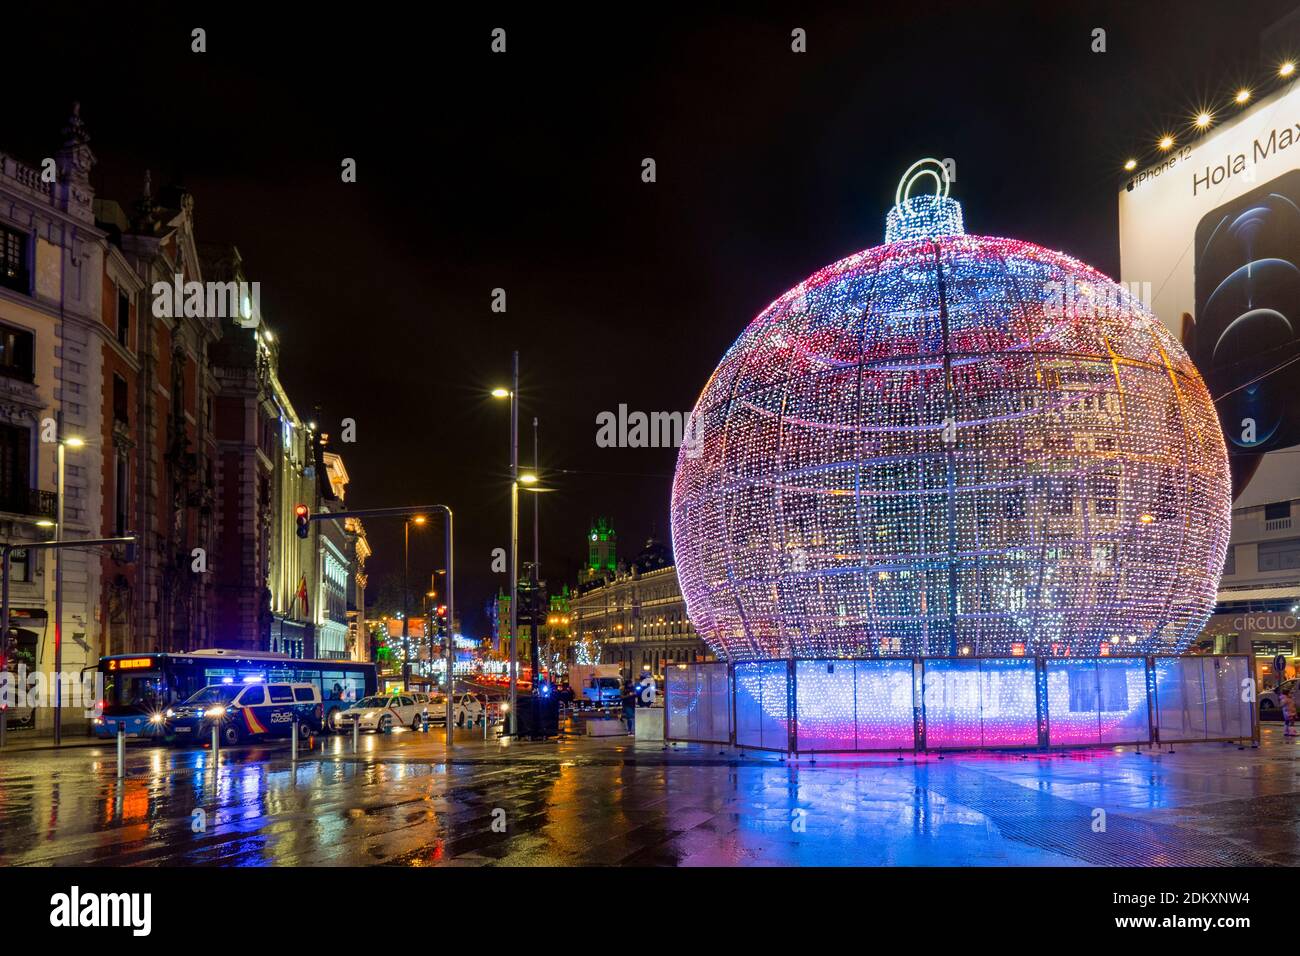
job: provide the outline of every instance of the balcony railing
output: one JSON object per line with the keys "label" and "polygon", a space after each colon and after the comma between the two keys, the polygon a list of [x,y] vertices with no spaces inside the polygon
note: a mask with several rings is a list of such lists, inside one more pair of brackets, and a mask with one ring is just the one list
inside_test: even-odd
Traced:
{"label": "balcony railing", "polygon": [[1284,518],[1268,519],[1265,520],[1265,531],[1271,531],[1286,530],[1292,528],[1292,520],[1289,516]]}
{"label": "balcony railing", "polygon": [[58,497],[56,492],[36,489],[16,489],[7,491],[0,490],[0,512],[30,516],[53,518],[57,517],[57,505]]}

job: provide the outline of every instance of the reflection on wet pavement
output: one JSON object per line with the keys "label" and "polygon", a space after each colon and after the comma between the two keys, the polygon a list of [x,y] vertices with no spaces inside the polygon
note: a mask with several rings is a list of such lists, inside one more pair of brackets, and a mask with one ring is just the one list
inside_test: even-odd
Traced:
{"label": "reflection on wet pavement", "polygon": [[88,745],[0,753],[0,863],[7,865],[484,865],[1235,865],[1300,862],[1299,747],[1268,727],[1257,750],[1219,744],[1181,746],[1175,754],[1123,749],[1055,754],[848,758],[790,761],[696,745],[634,745],[625,739],[500,744],[464,736],[449,766],[438,733],[366,737],[355,754],[348,739],[327,738],[293,765],[285,745],[244,747],[222,752],[216,770],[208,751],[131,745],[125,778],[118,781],[113,746]]}

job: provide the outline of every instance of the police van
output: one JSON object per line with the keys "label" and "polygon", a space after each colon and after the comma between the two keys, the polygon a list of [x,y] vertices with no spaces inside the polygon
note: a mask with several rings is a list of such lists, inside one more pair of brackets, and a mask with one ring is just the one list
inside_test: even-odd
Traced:
{"label": "police van", "polygon": [[164,715],[170,736],[174,742],[183,744],[191,740],[201,743],[209,741],[215,725],[221,745],[232,746],[248,739],[291,736],[293,722],[309,732],[320,732],[325,726],[319,689],[312,683],[252,682],[243,684],[215,684],[204,687],[185,701],[165,711]]}

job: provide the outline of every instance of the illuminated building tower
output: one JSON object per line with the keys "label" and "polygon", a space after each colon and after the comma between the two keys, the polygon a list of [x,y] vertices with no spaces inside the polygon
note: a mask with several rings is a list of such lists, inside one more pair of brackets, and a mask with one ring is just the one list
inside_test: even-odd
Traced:
{"label": "illuminated building tower", "polygon": [[616,544],[617,534],[605,518],[601,517],[594,522],[588,535],[588,562],[582,573],[582,582],[588,582],[612,576],[617,572]]}

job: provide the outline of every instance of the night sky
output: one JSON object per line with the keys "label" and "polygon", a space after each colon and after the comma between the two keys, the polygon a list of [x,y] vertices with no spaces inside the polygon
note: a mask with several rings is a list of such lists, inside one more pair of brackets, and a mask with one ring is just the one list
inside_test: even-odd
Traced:
{"label": "night sky", "polygon": [[[0,121],[0,149],[34,165],[56,148],[72,100],[79,100],[99,163],[92,178],[98,195],[131,205],[149,168],[156,188],[178,182],[194,193],[198,239],[236,243],[281,348],[281,376],[300,414],[336,434],[340,418],[357,419],[357,443],[337,446],[351,475],[349,507],[448,502],[457,512],[457,595],[467,634],[484,634],[483,603],[507,577],[490,573],[491,548],[508,546],[508,413],[489,389],[508,382],[512,348],[521,351],[521,460],[532,465],[532,416],[541,419],[541,469],[556,492],[542,496],[542,572],[551,582],[575,580],[590,519],[606,514],[620,533],[620,556],[632,558],[653,530],[666,540],[674,450],[597,448],[595,418],[601,410],[688,411],[726,348],[767,304],[821,266],[882,241],[885,215],[901,172],[921,156],[953,157],[968,232],[1021,238],[1067,252],[1118,277],[1116,194],[1127,156],[1149,157],[1160,132],[1184,134],[1196,109],[1270,73],[1259,52],[1260,31],[1293,9],[1294,2],[1127,3],[1108,4],[913,3],[810,12],[804,3],[735,15],[667,5],[604,5],[592,13],[516,12],[492,4],[460,16],[434,5],[311,7],[280,21],[261,8],[90,5],[84,13],[5,13],[7,93]],[[372,589],[401,569],[401,521],[370,521]],[[441,566],[441,540],[433,527],[413,533],[412,577]],[[531,496],[522,496],[521,553],[531,554]],[[208,53],[190,53],[190,30],[206,28]],[[358,183],[340,182],[342,158],[358,160]],[[490,52],[492,28],[507,30],[507,54]],[[790,52],[793,28],[807,30],[808,53]],[[1107,53],[1090,52],[1095,27],[1107,30]],[[508,312],[491,312],[491,291],[506,289]],[[641,182],[643,158],[655,158],[658,182]]]}

